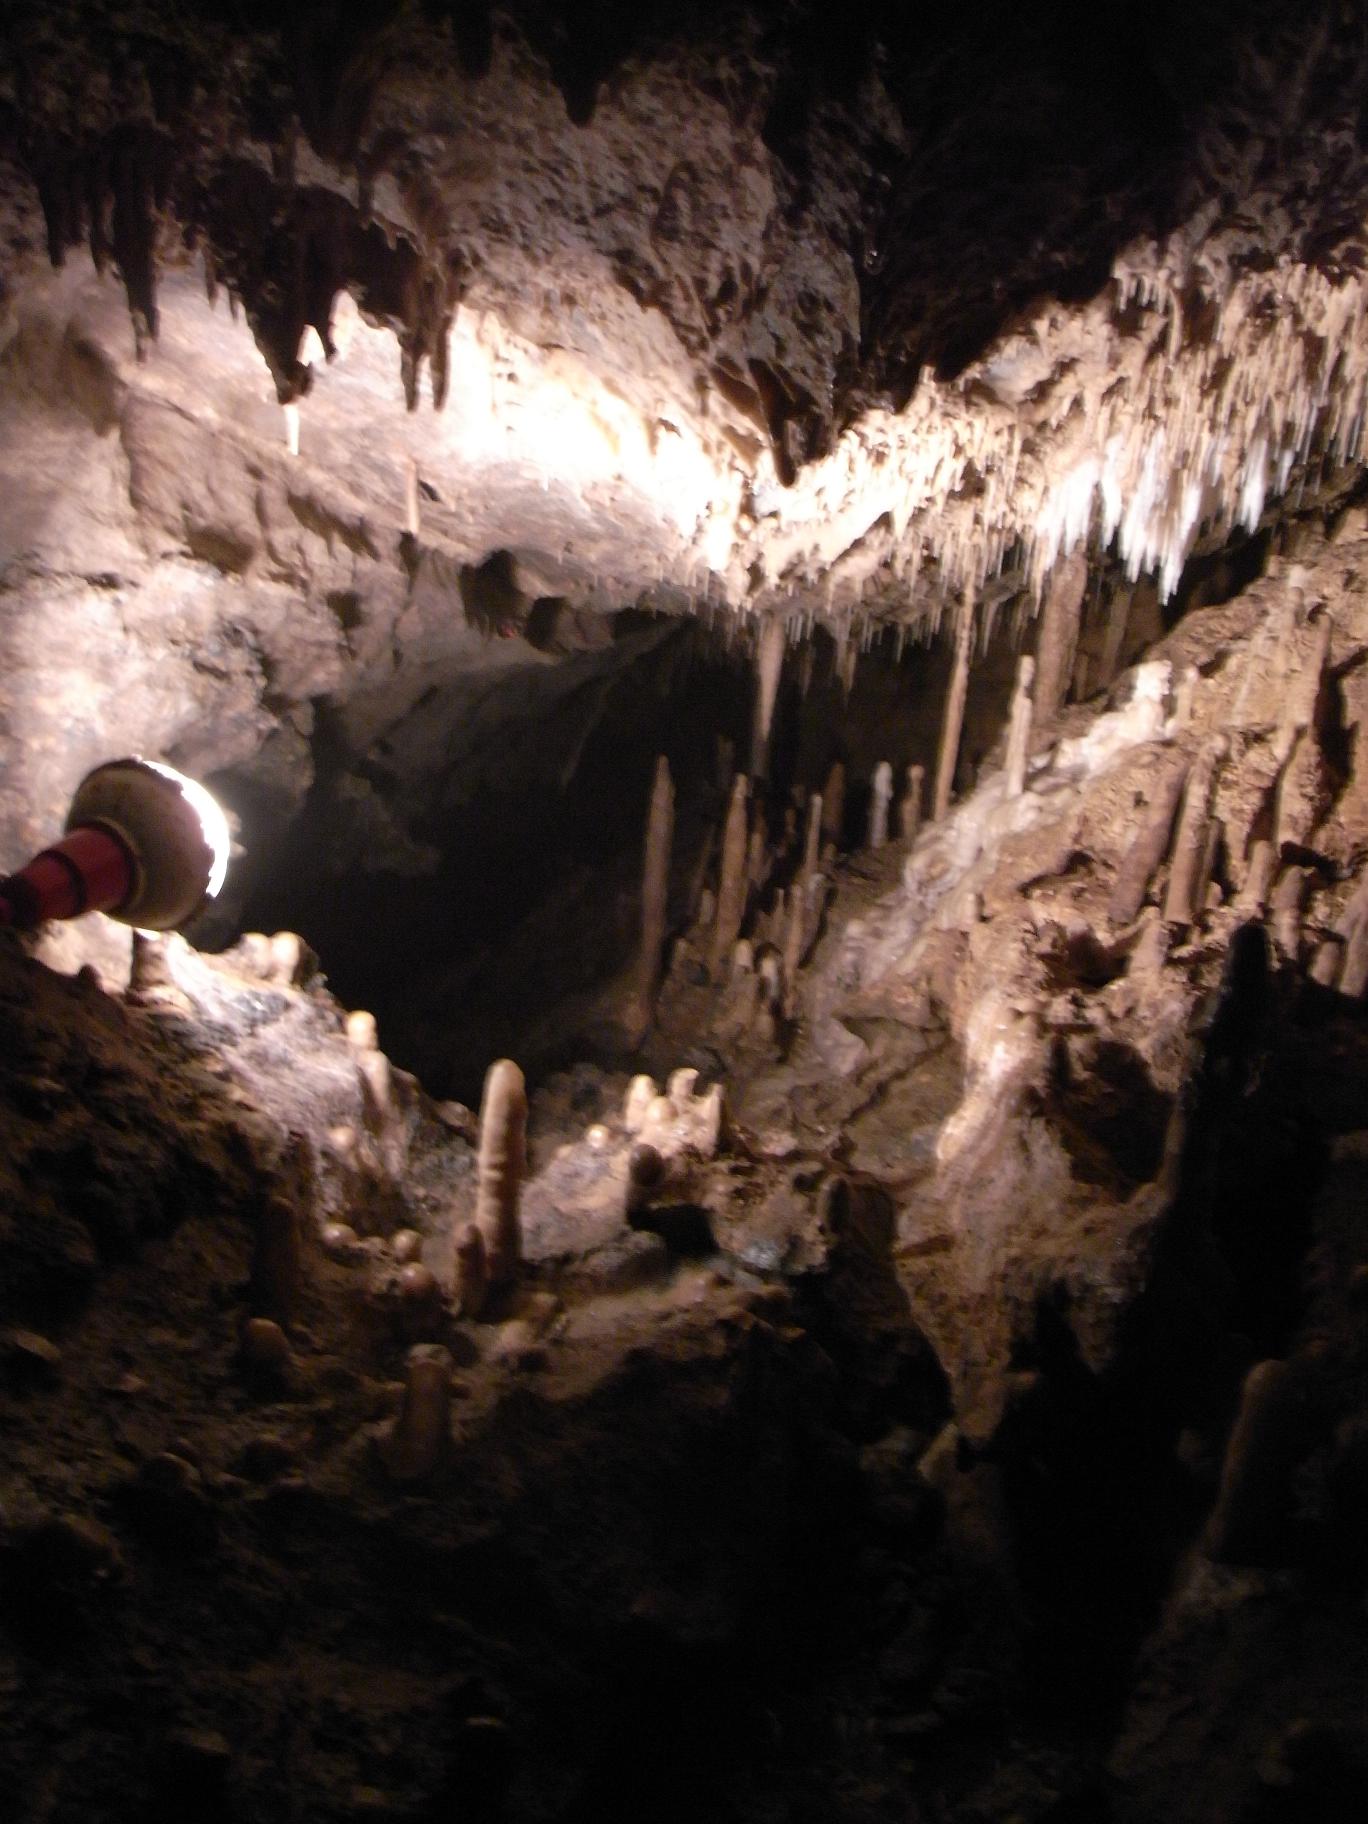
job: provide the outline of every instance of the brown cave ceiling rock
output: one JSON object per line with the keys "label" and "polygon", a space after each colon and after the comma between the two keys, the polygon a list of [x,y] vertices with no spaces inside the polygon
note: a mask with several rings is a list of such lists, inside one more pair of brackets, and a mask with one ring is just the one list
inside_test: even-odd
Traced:
{"label": "brown cave ceiling rock", "polygon": [[[1056,559],[1094,538],[1169,593],[1197,539],[1262,516],[1267,501],[1360,449],[1364,401],[1362,9],[1356,5],[1154,6],[1103,20],[1066,0],[1027,12],[999,3],[932,16],[869,0],[832,12],[806,3],[385,5],[353,23],[350,8],[104,3],[11,6],[4,26],[0,134],[10,235],[9,316],[41,285],[35,256],[121,276],[134,336],[126,387],[162,389],[178,373],[184,406],[210,423],[290,446],[361,502],[421,501],[423,528],[456,534],[476,560],[506,549],[558,566],[581,604],[779,610],[789,620],[938,622],[947,597],[1038,592]],[[213,556],[231,570],[247,550],[231,525]]]}

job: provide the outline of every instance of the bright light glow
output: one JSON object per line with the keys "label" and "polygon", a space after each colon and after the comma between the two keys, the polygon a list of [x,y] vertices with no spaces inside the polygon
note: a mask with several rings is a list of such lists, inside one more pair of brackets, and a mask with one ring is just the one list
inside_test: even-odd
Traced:
{"label": "bright light glow", "polygon": [[212,861],[206,892],[209,898],[216,898],[226,879],[232,840],[226,816],[219,804],[202,784],[161,762],[144,760],[143,764],[175,785],[196,813],[204,840],[211,853]]}

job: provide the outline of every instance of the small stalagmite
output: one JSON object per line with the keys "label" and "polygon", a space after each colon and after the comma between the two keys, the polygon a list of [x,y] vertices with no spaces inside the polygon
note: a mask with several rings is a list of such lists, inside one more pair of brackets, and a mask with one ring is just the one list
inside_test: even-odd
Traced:
{"label": "small stalagmite", "polygon": [[1034,659],[1026,655],[1019,660],[1016,683],[1011,705],[1008,729],[1006,763],[1006,796],[1015,798],[1024,791],[1032,721],[1032,686],[1036,668]]}
{"label": "small stalagmite", "polygon": [[1236,899],[1236,908],[1262,914],[1267,907],[1278,865],[1277,850],[1268,838],[1258,838],[1252,843],[1245,880]]}
{"label": "small stalagmite", "polygon": [[1343,950],[1337,984],[1340,991],[1351,998],[1360,999],[1368,988],[1368,875],[1348,901],[1337,927]]}
{"label": "small stalagmite", "polygon": [[715,976],[731,952],[742,927],[747,899],[747,824],[749,781],[745,775],[738,775],[733,784],[723,839],[720,879],[711,950],[711,966]]}
{"label": "small stalagmite", "polygon": [[485,1244],[490,1289],[503,1288],[515,1279],[521,1258],[519,1205],[525,1158],[527,1102],[523,1073],[514,1061],[502,1058],[490,1066],[485,1079],[480,1113],[476,1176],[475,1223]]}
{"label": "small stalagmite", "polygon": [[1204,869],[1208,851],[1212,791],[1229,746],[1224,736],[1216,736],[1210,741],[1194,763],[1188,777],[1173,850],[1172,864],[1164,905],[1164,919],[1169,925],[1190,926],[1204,907],[1206,884]]}
{"label": "small stalagmite", "polygon": [[147,1007],[188,1011],[191,1006],[189,998],[179,986],[172,968],[171,958],[175,945],[185,948],[185,940],[170,933],[133,931],[132,938],[128,999],[133,1004]]}
{"label": "small stalagmite", "polygon": [[868,828],[868,848],[879,849],[886,845],[888,838],[890,808],[893,792],[893,773],[891,763],[884,761],[878,764],[873,775]]}
{"label": "small stalagmite", "polygon": [[922,823],[925,768],[918,763],[907,768],[905,792],[899,807],[899,822],[902,841],[910,846],[917,839]]}
{"label": "small stalagmite", "polygon": [[454,1263],[453,1303],[459,1316],[472,1320],[479,1318],[483,1311],[488,1292],[488,1266],[483,1235],[477,1224],[471,1223],[462,1227],[455,1238]]}
{"label": "small stalagmite", "polygon": [[244,1377],[262,1387],[277,1388],[289,1378],[294,1363],[291,1346],[281,1325],[268,1317],[249,1318],[243,1326],[240,1343],[239,1359]]}
{"label": "small stalagmite", "polygon": [[346,1021],[346,1036],[352,1047],[359,1052],[372,1052],[378,1050],[378,1030],[374,1015],[368,1011],[358,1009],[347,1014]]}
{"label": "small stalagmite", "polygon": [[401,1412],[382,1447],[382,1457],[387,1474],[395,1481],[409,1482],[425,1480],[438,1468],[449,1442],[452,1361],[446,1348],[427,1342],[410,1348],[405,1363],[405,1388]]}
{"label": "small stalagmite", "polygon": [[1295,962],[1300,956],[1303,900],[1312,873],[1306,868],[1291,867],[1285,870],[1278,879],[1271,896],[1271,915],[1274,938],[1280,950]]}

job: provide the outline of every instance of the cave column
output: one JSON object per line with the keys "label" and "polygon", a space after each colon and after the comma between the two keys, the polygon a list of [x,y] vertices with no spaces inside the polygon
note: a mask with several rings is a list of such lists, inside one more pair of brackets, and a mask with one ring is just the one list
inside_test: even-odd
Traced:
{"label": "cave column", "polygon": [[1042,610],[1037,647],[1037,677],[1034,701],[1038,719],[1043,722],[1053,718],[1062,706],[1072,677],[1080,630],[1083,599],[1087,578],[1087,566],[1083,553],[1074,553],[1057,566],[1052,575]]}
{"label": "cave column", "polygon": [[932,813],[935,822],[943,819],[949,807],[959,750],[967,693],[973,626],[973,607],[967,596],[961,602],[956,626],[953,667],[946,702],[935,784]]}

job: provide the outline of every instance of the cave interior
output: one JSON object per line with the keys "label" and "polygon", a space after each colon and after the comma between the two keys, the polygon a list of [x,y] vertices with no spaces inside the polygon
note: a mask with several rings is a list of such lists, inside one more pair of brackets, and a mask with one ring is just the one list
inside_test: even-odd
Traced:
{"label": "cave interior", "polygon": [[0,884],[0,1774],[13,1824],[1113,1824],[1332,1824],[1368,1807],[1368,9],[1363,0],[1151,0],[1151,5],[623,0],[11,0],[0,15],[0,868],[47,848],[91,768],[140,754],[204,783],[233,836],[227,884],[175,931],[100,914],[11,930]]}

